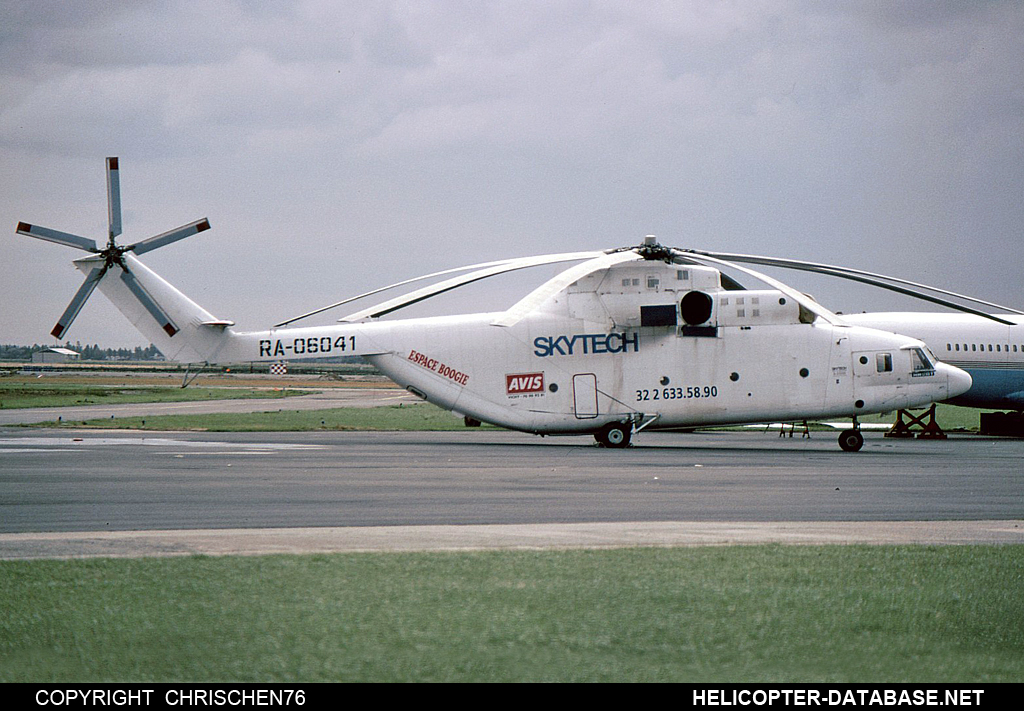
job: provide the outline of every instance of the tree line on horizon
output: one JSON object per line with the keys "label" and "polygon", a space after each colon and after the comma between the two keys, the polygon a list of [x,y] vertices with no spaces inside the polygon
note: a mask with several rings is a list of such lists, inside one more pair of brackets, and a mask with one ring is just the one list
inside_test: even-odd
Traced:
{"label": "tree line on horizon", "polygon": [[[96,344],[92,345],[66,342],[62,347],[78,352],[83,360],[131,360],[135,361],[164,360],[163,354],[152,344],[144,348],[139,346],[132,348],[104,348]],[[28,346],[9,344],[0,344],[0,360],[11,361],[31,361],[33,353],[45,350],[55,346],[35,344]]]}

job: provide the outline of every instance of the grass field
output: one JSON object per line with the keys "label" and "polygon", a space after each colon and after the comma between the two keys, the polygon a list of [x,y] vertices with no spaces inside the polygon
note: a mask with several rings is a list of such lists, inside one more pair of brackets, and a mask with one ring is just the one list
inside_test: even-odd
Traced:
{"label": "grass field", "polygon": [[[402,405],[366,408],[343,408],[305,411],[287,410],[247,413],[216,413],[197,415],[168,415],[77,421],[46,422],[27,425],[34,427],[48,427],[151,430],[158,431],[299,431],[330,430],[407,431],[444,431],[465,429],[463,419],[427,403],[411,403]],[[485,424],[481,429],[496,429]]]}
{"label": "grass field", "polygon": [[75,405],[138,403],[254,398],[266,398],[273,399],[296,395],[308,394],[309,391],[274,388],[181,387],[172,385],[162,386],[142,385],[135,383],[126,383],[118,385],[96,385],[48,381],[5,380],[0,381],[0,409],[43,407],[59,407]]}
{"label": "grass field", "polygon": [[[196,415],[170,415],[36,423],[34,427],[90,427],[106,429],[133,429],[163,431],[311,431],[319,430],[441,431],[466,429],[462,419],[431,405],[423,403],[413,403],[400,406],[365,408],[343,408],[313,411],[296,411],[283,408],[279,411],[246,413],[219,413]],[[976,431],[978,424],[978,410],[948,406],[940,406],[938,412],[939,423],[950,431]],[[887,419],[882,416],[861,418],[861,422],[893,422],[891,414]],[[833,431],[831,427],[819,426],[814,429]],[[482,429],[495,429],[485,424]]]}
{"label": "grass field", "polygon": [[594,551],[389,554],[0,562],[0,681],[470,681],[931,682],[1020,681],[1024,675],[1024,548],[1018,546],[850,547],[758,546]]}
{"label": "grass field", "polygon": [[[957,431],[978,431],[980,410],[974,408],[970,408],[939,404],[936,410],[936,417],[939,424],[943,429],[950,432]],[[882,422],[892,424],[896,419],[894,413],[887,413],[880,415],[872,415],[859,418],[862,423]],[[925,411],[914,411],[915,416],[921,416]]]}

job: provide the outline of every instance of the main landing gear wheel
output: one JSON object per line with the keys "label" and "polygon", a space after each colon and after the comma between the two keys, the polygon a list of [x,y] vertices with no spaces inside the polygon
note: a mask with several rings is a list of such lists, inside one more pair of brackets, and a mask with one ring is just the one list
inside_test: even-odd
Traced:
{"label": "main landing gear wheel", "polygon": [[857,452],[862,448],[864,441],[863,436],[859,430],[851,429],[842,432],[839,437],[839,444],[842,450],[848,452]]}
{"label": "main landing gear wheel", "polygon": [[616,422],[610,423],[601,428],[595,437],[599,443],[608,448],[624,448],[628,446],[630,442],[633,427],[629,424]]}

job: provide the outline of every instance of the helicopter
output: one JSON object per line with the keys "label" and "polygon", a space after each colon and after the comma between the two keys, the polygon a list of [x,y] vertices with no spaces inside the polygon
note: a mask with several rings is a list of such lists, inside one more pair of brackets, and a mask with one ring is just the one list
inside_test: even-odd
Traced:
{"label": "helicopter", "polygon": [[[684,430],[696,427],[849,417],[852,426],[839,435],[842,450],[856,452],[864,445],[857,417],[950,399],[970,389],[972,380],[964,370],[939,362],[922,341],[893,333],[852,325],[808,296],[767,275],[710,253],[663,246],[652,235],[636,246],[505,259],[436,272],[375,289],[257,331],[238,331],[233,321],[216,318],[146,266],[138,256],[210,229],[207,218],[125,246],[115,242],[122,230],[118,158],[107,158],[108,240],[104,248],[87,238],[20,221],[16,233],[89,252],[73,264],[87,276],[51,333],[63,336],[96,287],[170,360],[189,364],[276,363],[289,360],[359,355],[400,386],[424,400],[470,419],[537,435],[591,435],[606,448],[624,448],[643,430]],[[531,266],[575,262],[501,312],[403,319],[381,319],[397,310],[483,279]],[[303,318],[393,289],[440,277],[445,279],[345,315],[336,326],[292,327]],[[745,289],[721,270],[727,267],[757,279],[767,288]]]}

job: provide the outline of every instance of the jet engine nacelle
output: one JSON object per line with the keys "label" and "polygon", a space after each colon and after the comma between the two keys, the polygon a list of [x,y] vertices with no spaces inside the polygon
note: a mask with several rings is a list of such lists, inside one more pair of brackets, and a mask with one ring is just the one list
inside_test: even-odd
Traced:
{"label": "jet engine nacelle", "polygon": [[741,291],[720,292],[717,296],[717,317],[720,325],[731,327],[748,327],[768,325],[782,325],[802,323],[803,315],[799,303],[777,290],[747,290]]}

